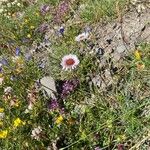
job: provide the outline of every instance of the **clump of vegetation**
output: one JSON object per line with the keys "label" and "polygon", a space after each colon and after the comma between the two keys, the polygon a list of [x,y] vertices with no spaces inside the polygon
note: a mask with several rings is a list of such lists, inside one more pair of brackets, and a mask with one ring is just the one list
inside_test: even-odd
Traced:
{"label": "clump of vegetation", "polygon": [[[150,57],[150,44],[145,42],[140,43],[136,50],[130,52],[118,63],[112,61],[109,54],[103,67],[101,65],[105,53],[102,48],[98,48],[93,52],[93,44],[97,43],[90,28],[84,27],[85,21],[90,24],[95,23],[103,19],[108,20],[114,18],[116,13],[116,5],[119,5],[122,10],[125,5],[125,1],[121,0],[117,1],[112,0],[102,1],[95,0],[62,1],[58,0],[32,1],[3,0],[0,4],[2,5],[0,20],[1,25],[0,56],[0,148],[13,150],[32,149],[76,150],[81,149],[101,150],[114,149],[122,150],[125,149],[148,149],[149,145],[150,133],[149,129],[150,121],[149,83]],[[80,22],[70,22],[78,15]]]}

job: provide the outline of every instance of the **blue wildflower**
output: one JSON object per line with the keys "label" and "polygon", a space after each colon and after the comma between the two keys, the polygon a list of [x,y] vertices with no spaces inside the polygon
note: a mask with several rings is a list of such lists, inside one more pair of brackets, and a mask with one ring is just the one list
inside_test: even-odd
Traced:
{"label": "blue wildflower", "polygon": [[2,59],[0,62],[2,65],[8,65],[8,63],[7,59],[3,58]]}
{"label": "blue wildflower", "polygon": [[62,34],[64,34],[65,29],[63,28],[65,27],[60,27],[59,32]]}
{"label": "blue wildflower", "polygon": [[15,54],[17,55],[15,56],[19,56],[20,52],[20,48],[16,48]]}

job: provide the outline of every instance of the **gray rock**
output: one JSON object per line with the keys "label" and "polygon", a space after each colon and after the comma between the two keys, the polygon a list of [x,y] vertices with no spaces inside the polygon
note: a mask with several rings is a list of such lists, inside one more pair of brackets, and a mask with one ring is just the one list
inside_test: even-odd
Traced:
{"label": "gray rock", "polygon": [[123,44],[121,45],[120,45],[116,48],[116,52],[121,53],[123,53],[126,49],[125,45]]}
{"label": "gray rock", "polygon": [[41,89],[42,88],[45,92],[46,90],[47,95],[50,97],[55,98],[55,97],[54,93],[57,92],[56,89],[56,87],[54,79],[50,76],[47,76],[43,77],[40,81],[40,82],[42,85]]}

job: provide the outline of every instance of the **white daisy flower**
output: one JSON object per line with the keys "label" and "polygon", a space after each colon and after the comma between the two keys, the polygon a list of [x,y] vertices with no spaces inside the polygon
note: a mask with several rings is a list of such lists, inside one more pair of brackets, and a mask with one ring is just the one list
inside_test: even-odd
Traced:
{"label": "white daisy flower", "polygon": [[75,37],[75,41],[79,42],[80,41],[87,39],[88,39],[89,35],[89,33],[87,32],[83,32],[85,33],[79,34],[79,35]]}
{"label": "white daisy flower", "polygon": [[41,127],[39,125],[38,127],[33,129],[32,132],[32,133],[31,137],[37,140],[41,139],[40,138],[40,135],[42,131]]}
{"label": "white daisy flower", "polygon": [[80,61],[79,60],[77,56],[72,54],[68,54],[70,55],[66,55],[62,58],[61,65],[63,68],[63,70],[69,70],[74,69],[78,66]]}

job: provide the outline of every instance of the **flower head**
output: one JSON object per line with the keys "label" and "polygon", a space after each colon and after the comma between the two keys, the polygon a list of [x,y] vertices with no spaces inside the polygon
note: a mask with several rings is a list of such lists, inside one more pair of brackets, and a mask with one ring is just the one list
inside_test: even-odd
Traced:
{"label": "flower head", "polygon": [[87,32],[83,32],[85,33],[79,34],[79,35],[75,37],[75,41],[79,42],[80,41],[84,41],[82,40],[88,39],[89,35],[89,33]]}
{"label": "flower head", "polygon": [[58,116],[55,122],[57,124],[61,124],[61,123],[63,120],[63,116],[61,115],[59,116]]}
{"label": "flower head", "polygon": [[20,48],[16,48],[16,52],[15,50],[16,56],[19,56],[20,52]]}
{"label": "flower head", "polygon": [[38,127],[33,129],[32,132],[31,137],[37,140],[39,140],[40,139],[40,135],[42,131],[41,127],[39,125]]}
{"label": "flower head", "polygon": [[47,5],[42,5],[44,6],[41,6],[40,10],[43,15],[47,13],[50,9],[51,8]]}
{"label": "flower head", "polygon": [[79,84],[79,80],[77,79],[71,79],[73,80],[68,80],[63,83],[62,87],[61,98],[63,98],[67,97],[70,93],[74,91]]}
{"label": "flower head", "polygon": [[134,53],[136,60],[141,60],[141,54],[137,49]]}
{"label": "flower head", "polygon": [[19,127],[17,126],[25,125],[25,121],[24,123],[20,118],[18,118],[14,120],[14,127]]}
{"label": "flower head", "polygon": [[50,103],[49,108],[53,110],[58,108],[59,106],[57,99],[52,99]]}
{"label": "flower head", "polygon": [[69,68],[69,70],[74,69],[78,66],[80,61],[79,60],[77,56],[72,54],[68,54],[70,55],[66,55],[62,58],[61,65],[62,66],[64,70],[68,70]]}
{"label": "flower head", "polygon": [[2,65],[8,65],[8,63],[7,59],[3,58],[0,62]]}
{"label": "flower head", "polygon": [[65,30],[63,26],[62,25],[59,29],[59,33],[63,34]]}
{"label": "flower head", "polygon": [[0,108],[0,113],[3,113],[4,112],[4,108]]}
{"label": "flower head", "polygon": [[3,130],[1,131],[0,132],[0,139],[3,139],[7,137],[8,131],[7,130]]}

